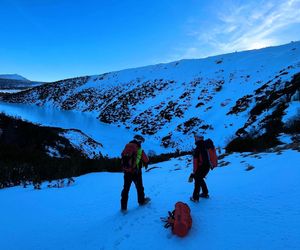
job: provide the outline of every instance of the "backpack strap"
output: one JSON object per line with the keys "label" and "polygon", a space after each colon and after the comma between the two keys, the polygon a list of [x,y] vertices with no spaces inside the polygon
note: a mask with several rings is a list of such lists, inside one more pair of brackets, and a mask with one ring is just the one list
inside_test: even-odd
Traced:
{"label": "backpack strap", "polygon": [[137,151],[136,160],[135,164],[138,169],[140,168],[140,163],[142,156],[142,148],[139,148]]}
{"label": "backpack strap", "polygon": [[175,210],[172,212],[168,211],[168,214],[169,216],[165,218],[161,218],[162,221],[166,223],[165,224],[164,227],[167,228],[172,227],[173,229],[175,219],[174,214]]}

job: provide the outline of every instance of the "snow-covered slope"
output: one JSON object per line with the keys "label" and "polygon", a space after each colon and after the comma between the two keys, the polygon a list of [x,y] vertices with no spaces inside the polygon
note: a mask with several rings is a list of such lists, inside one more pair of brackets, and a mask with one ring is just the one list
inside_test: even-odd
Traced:
{"label": "snow-covered slope", "polygon": [[[96,141],[79,130],[75,129],[66,129],[68,130],[63,130],[63,132],[59,133],[59,136],[66,138],[74,149],[82,154],[84,158],[91,159],[97,159],[103,156],[103,148],[102,144]],[[64,145],[59,142],[54,146],[46,146],[45,149],[48,155],[52,157],[63,158],[69,157],[68,156],[60,153],[61,150],[65,148],[65,145]]]}
{"label": "snow-covered slope", "polygon": [[215,140],[219,146],[223,146],[235,135],[241,135],[249,133],[264,133],[268,127],[273,126],[272,120],[281,120],[289,106],[299,103],[299,99],[291,103],[292,97],[299,91],[300,79],[300,41],[285,45],[250,51],[241,52],[194,60],[184,60],[171,63],[144,67],[97,75],[64,80],[48,84],[20,93],[4,97],[4,101],[22,103],[33,103],[37,105],[55,107],[66,110],[73,110],[92,113],[100,121],[126,128],[132,131],[148,135],[165,147],[177,149],[191,149],[193,143],[187,143],[193,131],[199,131]]}
{"label": "snow-covered slope", "polygon": [[79,130],[71,129],[70,129],[60,134],[60,135],[68,139],[73,147],[82,152],[83,155],[90,159],[94,159],[98,158],[103,155],[102,154],[102,147],[103,147],[101,143],[95,141]]}
{"label": "snow-covered slope", "polygon": [[[278,152],[258,154],[233,154],[223,158],[224,167],[219,167],[210,172],[207,179],[211,197],[196,204],[190,202],[189,198],[194,186],[187,182],[191,169],[191,162],[189,157],[177,159],[155,165],[157,168],[143,174],[145,193],[153,199],[146,207],[138,207],[136,192],[133,184],[129,198],[128,213],[124,215],[120,212],[120,194],[123,183],[123,173],[104,173],[90,174],[77,178],[73,186],[60,189],[48,189],[46,182],[40,191],[36,191],[31,187],[25,189],[18,187],[0,190],[1,208],[0,244],[2,249],[10,250],[21,249],[74,249],[120,249],[144,250],[151,249],[232,249],[299,249],[300,241],[300,200],[300,168],[296,163],[300,161],[299,151],[283,150]],[[176,201],[188,202],[194,222],[189,233],[184,239],[172,235],[170,229],[165,229],[159,218],[166,216],[168,211],[173,209]]]}

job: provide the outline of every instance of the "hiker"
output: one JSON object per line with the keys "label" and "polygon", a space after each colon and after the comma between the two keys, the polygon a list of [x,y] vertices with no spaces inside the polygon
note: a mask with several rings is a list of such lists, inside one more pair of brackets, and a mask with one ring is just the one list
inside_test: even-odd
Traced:
{"label": "hiker", "polygon": [[[193,195],[190,199],[195,202],[199,201],[199,197],[209,198],[209,192],[206,184],[204,179],[207,175],[210,169],[212,169],[217,166],[217,160],[215,148],[211,139],[204,140],[204,136],[197,134],[194,135],[195,143],[196,147],[193,153],[193,172],[190,177],[194,179],[194,190]],[[200,189],[202,189],[202,193],[200,195]]]}
{"label": "hiker", "polygon": [[122,165],[124,173],[124,186],[121,195],[121,211],[124,212],[127,210],[128,195],[132,181],[135,185],[137,190],[138,202],[141,206],[147,204],[151,198],[145,197],[143,184],[142,179],[142,166],[145,166],[145,169],[147,169],[149,160],[147,156],[143,150],[142,151],[141,145],[145,140],[141,135],[135,135],[132,141],[126,145],[122,153]]}

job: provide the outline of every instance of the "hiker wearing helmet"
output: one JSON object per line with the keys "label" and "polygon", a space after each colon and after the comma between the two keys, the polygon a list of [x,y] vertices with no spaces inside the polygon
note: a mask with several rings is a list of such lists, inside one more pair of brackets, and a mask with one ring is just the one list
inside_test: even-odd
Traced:
{"label": "hiker wearing helmet", "polygon": [[[208,193],[208,189],[204,179],[208,173],[210,169],[210,164],[208,152],[206,148],[205,142],[203,136],[198,134],[194,134],[195,143],[196,147],[193,153],[193,172],[189,178],[194,179],[194,190],[193,195],[190,199],[195,202],[199,201],[199,197],[207,198],[209,197]],[[200,189],[202,189],[202,193],[200,195]]]}
{"label": "hiker wearing helmet", "polygon": [[122,166],[124,173],[124,184],[123,189],[121,195],[121,211],[125,212],[127,210],[128,196],[130,188],[132,182],[134,182],[135,186],[137,190],[138,202],[140,205],[144,205],[150,201],[151,198],[145,197],[143,184],[142,177],[142,168],[144,165],[147,170],[149,159],[145,153],[142,149],[141,145],[145,140],[141,135],[135,135],[132,141],[127,144],[124,149],[122,153]]}

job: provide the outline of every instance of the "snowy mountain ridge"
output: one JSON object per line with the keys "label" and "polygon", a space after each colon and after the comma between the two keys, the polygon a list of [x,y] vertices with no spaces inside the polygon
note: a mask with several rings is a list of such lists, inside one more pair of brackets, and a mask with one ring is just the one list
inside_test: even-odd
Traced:
{"label": "snowy mountain ridge", "polygon": [[22,90],[28,89],[32,87],[38,86],[44,83],[42,82],[31,81],[17,74],[0,74],[0,94],[1,92],[8,93],[14,93],[18,92]]}
{"label": "snowy mountain ridge", "polygon": [[283,122],[289,120],[287,116],[288,109],[294,109],[299,107],[299,100],[293,101],[299,93],[300,71],[300,42],[294,42],[289,44],[280,46],[216,56],[203,59],[183,60],[175,62],[119,71],[98,75],[73,78],[51,83],[18,93],[3,97],[4,101],[10,102],[35,104],[40,106],[55,107],[65,110],[73,110],[92,113],[99,121],[119,126],[155,139],[164,147],[182,150],[192,148],[191,134],[195,131],[201,132],[217,141],[220,146],[226,145],[231,137],[249,134],[264,134],[269,127],[273,126],[272,122],[275,118]]}
{"label": "snowy mountain ridge", "polygon": [[29,80],[22,76],[17,74],[0,74],[0,79],[6,79],[13,80],[28,81],[29,83]]}

